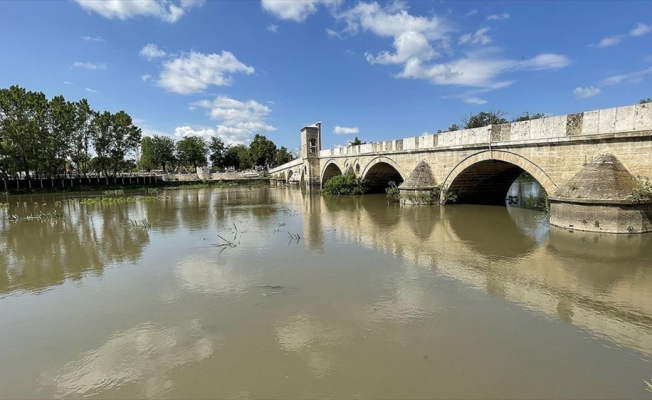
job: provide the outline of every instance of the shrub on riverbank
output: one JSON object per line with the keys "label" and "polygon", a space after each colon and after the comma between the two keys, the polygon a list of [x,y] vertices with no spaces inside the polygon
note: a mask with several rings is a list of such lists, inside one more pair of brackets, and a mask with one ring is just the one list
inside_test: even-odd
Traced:
{"label": "shrub on riverbank", "polygon": [[347,174],[334,177],[327,181],[323,186],[322,193],[328,195],[361,195],[366,193],[369,188],[366,180],[355,176],[355,173],[347,173]]}

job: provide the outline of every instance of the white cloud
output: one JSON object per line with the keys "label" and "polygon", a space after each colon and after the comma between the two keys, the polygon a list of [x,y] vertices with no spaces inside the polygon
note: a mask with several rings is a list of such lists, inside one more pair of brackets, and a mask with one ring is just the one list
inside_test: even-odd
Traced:
{"label": "white cloud", "polygon": [[84,41],[101,42],[105,41],[106,40],[101,37],[82,36],[82,38]]}
{"label": "white cloud", "polygon": [[332,7],[337,7],[341,2],[341,0],[262,0],[261,5],[263,9],[280,19],[289,20],[293,20],[297,22],[303,22],[309,15],[313,14],[317,11],[317,7],[322,4]]}
{"label": "white cloud", "polygon": [[337,135],[356,134],[360,133],[359,132],[359,128],[357,127],[349,127],[335,126],[333,133]]}
{"label": "white cloud", "polygon": [[522,69],[531,69],[535,70],[548,69],[557,69],[565,67],[571,64],[571,60],[567,57],[562,55],[554,54],[544,53],[536,56],[530,59],[519,62],[519,67]]}
{"label": "white cloud", "polygon": [[273,33],[276,33],[278,30],[278,25],[274,24],[270,24],[267,26],[267,30]]}
{"label": "white cloud", "polygon": [[369,31],[381,37],[394,37],[395,39],[406,32],[416,32],[421,34],[429,40],[443,40],[447,39],[446,35],[451,29],[444,20],[436,16],[430,17],[415,16],[411,15],[404,9],[396,9],[396,4],[392,7],[384,9],[377,3],[359,3],[354,7],[336,16],[337,19],[344,20],[347,24],[346,32],[355,33],[361,29],[364,31]]}
{"label": "white cloud", "polygon": [[199,7],[204,4],[204,0],[182,0],[178,1],[166,0],[139,0],[135,1],[125,0],[75,0],[81,7],[89,12],[93,12],[109,19],[119,19],[124,20],[139,17],[154,17],[170,23],[174,23],[180,18],[190,9],[194,7]]}
{"label": "white cloud", "polygon": [[492,56],[495,49],[485,49],[485,50],[467,54],[465,58],[458,59],[451,62],[431,65],[424,65],[418,60],[411,60],[406,63],[403,70],[396,76],[400,78],[425,79],[436,85],[455,85],[479,87],[494,89],[503,88],[512,82],[496,80],[500,75],[512,70],[529,70],[556,69],[564,67],[570,64],[570,60],[563,55],[551,54],[541,54],[527,60],[519,61]]}
{"label": "white cloud", "polygon": [[477,97],[463,97],[462,99],[465,103],[472,104],[482,105],[487,103],[487,101],[481,98]]}
{"label": "white cloud", "polygon": [[[212,135],[221,137],[227,143],[244,143],[250,140],[255,133],[266,131],[268,132],[277,130],[265,121],[271,112],[270,108],[253,100],[244,102],[221,95],[212,101],[204,100],[190,104],[191,109],[199,107],[208,109],[210,118],[219,122],[215,130],[211,129]],[[203,136],[209,134],[209,130],[201,130]]]}
{"label": "white cloud", "polygon": [[578,87],[573,90],[573,92],[574,96],[578,98],[587,98],[592,97],[598,95],[601,91],[600,89],[593,86],[589,86],[591,87],[584,87],[586,88]]}
{"label": "white cloud", "polygon": [[622,36],[618,35],[614,36],[607,37],[603,39],[598,43],[597,47],[599,48],[603,48],[612,46],[616,45],[620,43],[622,39]]}
{"label": "white cloud", "polygon": [[251,74],[255,72],[254,68],[246,65],[241,62],[231,53],[223,50],[221,54],[205,54],[196,52],[192,52],[164,62],[157,85],[173,92],[184,94],[197,93],[205,90],[209,85],[222,86],[229,85],[232,80],[231,74],[238,73]]}
{"label": "white cloud", "polygon": [[366,60],[372,64],[402,64],[412,59],[426,61],[431,59],[437,55],[437,54],[431,46],[425,36],[421,33],[413,31],[407,31],[397,36],[394,41],[394,47],[397,52],[393,54],[387,51],[383,51],[376,56],[370,54],[366,54]]}
{"label": "white cloud", "polygon": [[75,84],[73,82],[69,81],[63,81],[64,84],[69,85]]}
{"label": "white cloud", "polygon": [[474,10],[471,10],[464,15],[466,17],[468,17],[474,15],[478,13],[478,10],[476,9],[472,9]]}
{"label": "white cloud", "polygon": [[636,27],[630,31],[630,35],[633,36],[641,36],[646,34],[652,31],[652,26],[646,25],[642,23],[638,23]]}
{"label": "white cloud", "polygon": [[166,56],[167,54],[166,52],[159,48],[154,44],[149,43],[142,48],[139,53],[142,57],[148,60],[152,60],[156,58],[160,58]]}
{"label": "white cloud", "polygon": [[152,76],[149,74],[143,74],[141,77],[142,80],[146,82],[151,79]]}
{"label": "white cloud", "polygon": [[488,15],[486,19],[489,20],[501,20],[508,19],[510,16],[510,14],[505,12],[505,13],[500,14],[496,14]]}
{"label": "white cloud", "polygon": [[491,38],[486,34],[491,28],[486,27],[478,29],[475,33],[469,33],[462,35],[459,39],[459,44],[467,44],[465,43],[483,45],[487,44],[491,42]]}
{"label": "white cloud", "polygon": [[87,87],[86,86],[85,90],[90,93],[98,93],[98,91]]}
{"label": "white cloud", "polygon": [[622,83],[637,83],[642,81],[647,74],[652,74],[652,67],[651,67],[644,70],[632,72],[632,73],[625,74],[608,77],[601,82],[601,85],[607,86],[611,86],[616,85]]}
{"label": "white cloud", "polygon": [[328,36],[332,37],[336,37],[341,38],[341,35],[337,31],[330,29],[327,28],[326,31],[328,35]]}
{"label": "white cloud", "polygon": [[84,62],[86,63],[80,62],[74,62],[73,67],[76,68],[82,68],[92,70],[97,70],[101,69],[103,70],[107,68],[105,63],[98,63]]}

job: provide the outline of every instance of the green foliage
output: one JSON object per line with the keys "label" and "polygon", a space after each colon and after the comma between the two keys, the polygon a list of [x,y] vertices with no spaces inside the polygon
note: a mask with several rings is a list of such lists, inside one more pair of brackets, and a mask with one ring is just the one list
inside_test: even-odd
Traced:
{"label": "green foliage", "polygon": [[275,144],[264,136],[257,133],[249,146],[249,154],[251,163],[255,166],[260,165],[271,165],[274,161],[276,154],[277,149]]}
{"label": "green foliage", "polygon": [[192,167],[195,168],[206,165],[208,152],[208,146],[206,142],[202,137],[196,136],[187,136],[178,141],[176,146],[178,159],[181,166],[188,168]]}
{"label": "green foliage", "polygon": [[394,181],[391,181],[388,183],[389,187],[385,189],[386,195],[387,198],[391,200],[398,201],[400,200],[400,191],[398,187]]}
{"label": "green foliage", "polygon": [[208,148],[210,153],[209,158],[213,168],[221,169],[225,167],[225,157],[227,148],[222,139],[217,137],[212,136],[208,144]]}
{"label": "green foliage", "polygon": [[234,167],[238,170],[244,169],[251,168],[252,164],[249,153],[249,149],[244,145],[239,145],[231,146],[227,149],[224,162],[227,167]]}
{"label": "green foliage", "polygon": [[366,141],[362,141],[356,136],[353,140],[349,142],[349,146],[352,146],[365,144],[367,143]]}
{"label": "green foliage", "polygon": [[275,161],[274,164],[277,165],[281,165],[289,162],[293,160],[294,156],[290,153],[286,147],[282,146],[281,148],[277,149],[275,157]]}
{"label": "green foliage", "polygon": [[325,183],[323,188],[322,193],[328,195],[360,195],[365,194],[368,190],[368,185],[366,180],[355,176],[355,174],[351,172],[344,175],[340,175],[332,178]]}
{"label": "green foliage", "polygon": [[453,203],[457,201],[457,196],[455,193],[451,192],[445,187],[441,185],[436,185],[432,192],[435,199],[443,204],[446,203]]}
{"label": "green foliage", "polygon": [[147,171],[161,167],[164,171],[168,171],[170,166],[176,161],[175,152],[176,148],[174,140],[170,137],[154,135],[153,137],[146,137],[141,140],[141,156],[139,164],[140,169]]}
{"label": "green foliage", "polygon": [[512,118],[512,122],[518,122],[531,120],[543,118],[545,117],[545,114],[541,113],[537,113],[532,115],[529,114],[529,112],[524,112],[524,113],[517,117],[513,119]]}
{"label": "green foliage", "polygon": [[85,99],[75,102],[66,101],[63,96],[56,96],[49,101],[42,92],[32,92],[17,86],[12,86],[7,89],[0,89],[0,167],[1,171],[11,176],[23,171],[26,178],[40,178],[56,176],[67,173],[85,176],[91,169],[91,151],[95,151],[97,158],[95,165],[99,170],[107,174],[111,171],[114,175],[125,165],[123,161],[124,157],[134,152],[139,144],[141,134],[140,129],[133,125],[131,117],[123,111],[113,114],[106,112],[100,114],[92,110]]}
{"label": "green foliage", "polygon": [[136,150],[141,141],[142,132],[141,129],[133,125],[132,118],[125,111],[120,111],[115,114],[106,111],[96,115],[92,122],[91,135],[93,139],[94,149],[97,156],[97,168],[107,176],[116,176],[118,172],[122,170],[124,158],[128,154]]}
{"label": "green foliage", "polygon": [[639,104],[643,104],[652,103],[652,98],[644,98],[646,99],[641,99],[639,102]]}
{"label": "green foliage", "polygon": [[638,177],[637,180],[637,185],[634,189],[632,193],[629,197],[633,202],[638,203],[645,203],[652,202],[652,184],[648,178]]}
{"label": "green foliage", "polygon": [[503,118],[506,112],[498,110],[499,111],[491,111],[485,112],[483,111],[463,118],[462,121],[464,124],[464,129],[469,129],[482,127],[490,125],[503,124],[509,122],[504,118]]}

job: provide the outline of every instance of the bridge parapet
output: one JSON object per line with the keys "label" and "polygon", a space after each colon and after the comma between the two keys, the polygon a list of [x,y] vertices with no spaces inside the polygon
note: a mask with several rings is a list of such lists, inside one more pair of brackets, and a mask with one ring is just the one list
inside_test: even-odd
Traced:
{"label": "bridge parapet", "polygon": [[374,142],[362,145],[332,148],[320,151],[320,157],[332,157],[358,155],[387,152],[410,151],[447,148],[463,146],[474,146],[491,143],[512,142],[529,142],[572,139],[573,137],[647,131],[652,127],[652,104],[633,105],[566,115],[549,117],[498,125],[489,125],[485,127],[423,135],[388,141]]}

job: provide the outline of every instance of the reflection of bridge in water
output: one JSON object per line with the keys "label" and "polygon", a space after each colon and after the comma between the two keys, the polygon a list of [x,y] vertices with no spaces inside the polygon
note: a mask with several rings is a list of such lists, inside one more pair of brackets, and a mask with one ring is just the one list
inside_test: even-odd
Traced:
{"label": "reflection of bridge in water", "polygon": [[652,271],[652,235],[617,236],[565,231],[536,220],[539,213],[528,210],[466,205],[403,208],[387,204],[385,198],[377,196],[326,198],[303,193],[299,190],[277,189],[271,191],[272,200],[294,203],[304,210],[304,245],[315,251],[323,251],[325,236],[330,235],[345,242],[359,243],[365,247],[391,254],[460,282],[467,286],[504,299],[550,318],[559,319],[594,332],[615,342],[652,355]]}
{"label": "reflection of bridge in water", "polygon": [[652,166],[649,154],[652,149],[652,104],[633,105],[434,134],[321,150],[321,122],[301,129],[300,158],[270,170],[272,182],[285,182],[318,187],[336,176],[351,173],[367,181],[372,191],[382,192],[391,180],[399,186],[401,197],[407,200],[439,187],[439,201],[447,201],[446,193],[454,193],[458,204],[504,205],[512,183],[525,172],[540,185],[551,200],[550,221],[553,225],[589,231],[620,233],[652,232],[652,205],[643,205],[633,201],[631,196],[636,185],[636,176],[647,176]]}

